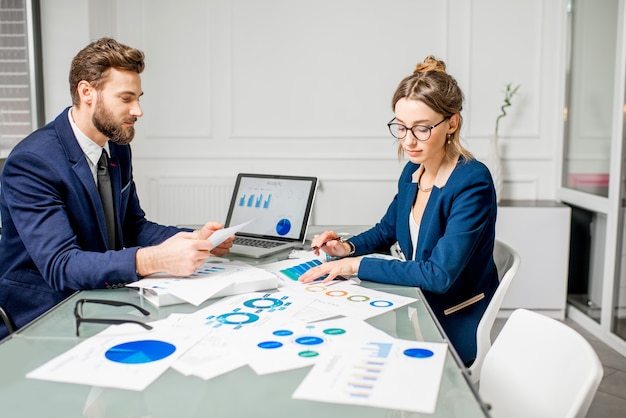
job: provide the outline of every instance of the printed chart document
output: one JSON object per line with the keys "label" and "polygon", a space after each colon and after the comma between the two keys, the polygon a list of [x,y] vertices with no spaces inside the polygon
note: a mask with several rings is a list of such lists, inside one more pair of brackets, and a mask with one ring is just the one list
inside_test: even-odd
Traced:
{"label": "printed chart document", "polygon": [[252,266],[240,261],[233,261],[215,257],[211,257],[193,275],[182,277],[178,277],[163,273],[158,273],[127,285],[127,287],[138,288],[149,302],[157,306],[162,306],[186,302],[197,306],[209,299],[229,295],[277,288],[278,283],[277,278],[265,270]]}
{"label": "printed chart document", "polygon": [[[194,347],[182,356],[172,367],[185,375],[195,375],[206,380],[248,364],[258,374],[268,374],[308,366],[331,354],[345,344],[374,339],[381,341],[393,338],[362,320],[383,313],[413,301],[412,299],[351,285],[345,289],[333,285],[329,288],[341,294],[321,296],[315,291],[298,290],[294,287],[283,288],[279,292],[249,293],[227,297],[187,316],[190,326],[201,326],[206,328],[205,337]],[[359,308],[349,308],[349,304],[358,304]],[[363,301],[375,302],[369,305]]]}
{"label": "printed chart document", "polygon": [[275,318],[282,320],[287,320],[295,315],[298,311],[307,307],[308,299],[301,297],[294,297],[276,292],[252,292],[243,294],[226,297],[208,306],[188,315],[188,321],[196,325],[200,325],[211,329],[236,331],[236,333],[242,333],[251,328],[259,327]]}
{"label": "printed chart document", "polygon": [[183,327],[172,321],[164,320],[150,323],[153,327],[149,332],[135,324],[126,324],[111,326],[102,332],[85,340],[76,346],[27,374],[26,377],[35,379],[138,391],[142,391],[167,370],[176,359],[196,343],[202,337],[202,333]]}
{"label": "printed chart document", "polygon": [[254,221],[254,219],[234,226],[215,231],[208,239],[211,244],[212,244],[212,248],[215,248],[228,238],[233,235],[247,225]]}
{"label": "printed chart document", "polygon": [[293,250],[288,259],[264,264],[260,266],[262,268],[275,274],[278,278],[279,286],[297,286],[302,284],[298,280],[303,273],[314,267],[326,262],[326,258],[325,254],[316,255],[311,251],[297,251]]}
{"label": "printed chart document", "polygon": [[343,346],[352,345],[359,341],[365,342],[374,338],[381,341],[393,340],[388,334],[361,320],[347,317],[343,317],[311,323],[306,323],[299,321],[291,321],[284,323],[274,321],[251,331],[238,346],[243,348],[249,365],[257,374],[261,375],[309,366],[324,358],[333,354]]}
{"label": "printed chart document", "polygon": [[396,339],[392,342],[372,340],[356,348],[338,351],[332,355],[317,362],[293,394],[293,399],[303,399],[331,403],[359,405],[420,413],[434,414],[442,377],[447,349],[447,343],[429,343]]}
{"label": "printed chart document", "polygon": [[230,306],[218,303],[203,309],[203,317],[193,314],[187,316],[187,321],[195,321],[195,326],[202,324],[206,327],[203,339],[183,355],[171,367],[185,375],[194,375],[207,380],[248,364],[257,374],[262,375],[309,366],[340,349],[344,346],[375,339],[379,341],[392,340],[391,336],[360,319],[344,317],[309,323],[291,318],[289,310],[293,313],[304,306],[308,306],[306,299],[276,297],[279,293],[274,294],[244,295],[240,297],[231,297]]}
{"label": "printed chart document", "polygon": [[[279,288],[279,293],[289,294],[293,296],[305,296],[311,299],[310,309],[326,311],[327,317],[339,315],[362,319],[367,319],[393,310],[416,301],[416,298],[398,295],[363,287],[351,281],[343,281],[341,282],[319,283],[315,282],[293,286]],[[302,312],[302,314],[311,314],[312,312]],[[319,317],[315,319],[325,319]]]}
{"label": "printed chart document", "polygon": [[309,300],[305,298],[295,298],[285,294],[252,292],[244,294],[226,297],[192,314],[181,316],[191,328],[202,327],[204,336],[200,341],[173,364],[172,368],[185,375],[194,375],[207,380],[231,371],[248,364],[248,359],[244,353],[243,348],[249,344],[251,332],[266,325],[271,328],[273,324],[279,324],[289,320],[299,309],[305,309]]}
{"label": "printed chart document", "polygon": [[171,368],[186,376],[196,376],[205,380],[208,380],[237,369],[246,365],[247,361],[241,350],[241,345],[237,343],[238,339],[236,334],[230,330],[213,328],[206,328],[209,330],[202,339],[173,363]]}
{"label": "printed chart document", "polygon": [[[299,278],[307,271],[331,260],[323,253],[316,255],[312,250],[293,250],[290,254],[287,260],[282,260],[271,263],[264,264],[259,267],[272,272],[279,278],[279,287],[296,286],[300,285]],[[355,284],[360,284],[361,280],[355,275],[345,277],[341,277],[326,284],[342,283],[346,281]],[[399,258],[383,254],[374,253],[364,256],[370,258],[374,258],[390,260],[399,260]],[[311,283],[315,283],[322,280],[320,279]]]}

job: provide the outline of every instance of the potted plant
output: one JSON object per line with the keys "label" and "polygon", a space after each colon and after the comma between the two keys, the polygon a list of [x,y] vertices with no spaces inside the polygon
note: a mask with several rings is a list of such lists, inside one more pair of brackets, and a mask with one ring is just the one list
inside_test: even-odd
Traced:
{"label": "potted plant", "polygon": [[496,193],[497,202],[499,203],[501,199],[503,182],[502,164],[499,151],[499,121],[507,115],[506,108],[511,106],[511,99],[518,91],[520,85],[513,87],[511,82],[506,85],[504,101],[503,105],[500,107],[501,113],[496,119],[494,135],[492,137],[489,149],[488,162],[488,166],[492,175]]}

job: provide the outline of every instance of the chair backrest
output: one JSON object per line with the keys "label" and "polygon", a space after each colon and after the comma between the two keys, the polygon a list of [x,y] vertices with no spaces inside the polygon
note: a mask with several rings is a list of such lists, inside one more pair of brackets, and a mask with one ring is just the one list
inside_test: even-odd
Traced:
{"label": "chair backrest", "polygon": [[482,368],[479,392],[483,400],[491,406],[491,413],[494,418],[540,417],[585,417],[603,375],[602,365],[596,353],[589,343],[577,332],[563,323],[538,313],[523,309],[517,309],[509,318],[486,356]]}
{"label": "chair backrest", "polygon": [[470,375],[475,384],[480,380],[480,371],[488,351],[491,347],[491,330],[495,321],[505,296],[521,263],[521,258],[518,252],[503,242],[496,240],[493,250],[493,258],[498,269],[498,279],[500,279],[500,283],[481,319],[476,330],[476,359],[469,368]]}

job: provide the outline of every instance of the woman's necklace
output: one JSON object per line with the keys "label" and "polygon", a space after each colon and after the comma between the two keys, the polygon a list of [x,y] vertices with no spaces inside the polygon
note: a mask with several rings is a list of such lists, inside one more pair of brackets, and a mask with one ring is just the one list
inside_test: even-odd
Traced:
{"label": "woman's necklace", "polygon": [[429,188],[423,188],[420,186],[420,182],[423,175],[425,171],[425,169],[423,169],[416,183],[417,183],[418,190],[424,192],[430,192],[433,188],[434,186],[434,182],[433,185]]}

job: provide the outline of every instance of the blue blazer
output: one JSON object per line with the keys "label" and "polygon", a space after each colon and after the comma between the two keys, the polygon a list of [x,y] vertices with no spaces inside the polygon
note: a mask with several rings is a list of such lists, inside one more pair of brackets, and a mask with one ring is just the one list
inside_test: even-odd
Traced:
{"label": "blue blazer", "polygon": [[[497,271],[493,258],[497,204],[492,178],[487,168],[480,161],[461,158],[443,188],[433,187],[420,226],[416,257],[412,261],[413,249],[409,227],[409,216],[418,191],[417,184],[412,182],[412,175],[420,166],[409,162],[405,167],[398,182],[398,191],[381,221],[369,230],[350,239],[355,246],[355,256],[376,252],[388,252],[390,247],[397,241],[408,261],[385,260],[378,258],[364,258],[360,264],[358,275],[361,279],[421,288],[428,302],[463,361],[467,363],[474,359],[476,354],[476,331],[478,323],[498,285]],[[451,313],[445,311],[482,294],[484,299]]]}
{"label": "blue blazer", "polygon": [[[138,247],[158,244],[181,230],[177,228],[162,226],[148,221],[140,205],[132,175],[131,148],[110,142],[110,170],[117,224],[118,251],[107,251],[105,215],[94,179],[87,160],[74,135],[68,119],[68,108],[49,124],[31,134],[17,145],[6,160],[1,179],[0,210],[2,221],[2,233],[0,241],[0,303],[8,312],[17,327],[21,327],[76,291],[82,289],[99,289],[120,287],[139,278],[136,272],[135,255]],[[0,324],[0,339],[6,334],[6,328]]]}

